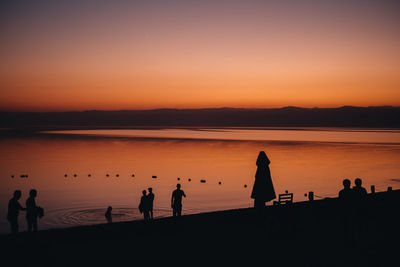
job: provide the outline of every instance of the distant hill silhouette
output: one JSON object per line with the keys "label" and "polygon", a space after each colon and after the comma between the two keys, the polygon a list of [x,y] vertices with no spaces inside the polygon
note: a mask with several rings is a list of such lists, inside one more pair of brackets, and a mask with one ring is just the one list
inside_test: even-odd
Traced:
{"label": "distant hill silhouette", "polygon": [[383,106],[375,107],[359,107],[346,106],[337,108],[307,108],[291,107],[263,109],[224,108],[202,109],[165,109],[143,110],[101,111],[63,112],[0,112],[0,128],[24,128],[28,127],[39,128],[52,128],[97,127],[112,127],[121,126],[125,127],[136,126],[197,126],[220,127],[224,126],[241,127],[296,126],[341,127],[400,127],[400,107]]}

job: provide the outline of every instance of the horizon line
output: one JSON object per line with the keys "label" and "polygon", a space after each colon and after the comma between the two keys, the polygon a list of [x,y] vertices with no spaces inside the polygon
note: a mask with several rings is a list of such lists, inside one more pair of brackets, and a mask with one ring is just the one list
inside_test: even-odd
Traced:
{"label": "horizon line", "polygon": [[150,111],[171,110],[175,110],[179,111],[188,110],[217,110],[226,109],[249,110],[262,110],[283,109],[287,108],[308,109],[329,109],[352,108],[400,108],[400,106],[387,105],[367,106],[347,105],[332,107],[306,107],[296,106],[288,105],[290,106],[272,107],[256,107],[252,108],[246,107],[213,107],[191,108],[161,108],[139,109],[96,109],[74,110],[66,110],[54,111],[56,110],[48,111],[33,111],[11,110],[0,110],[0,112],[9,113],[52,113],[85,112],[108,112],[129,111]]}

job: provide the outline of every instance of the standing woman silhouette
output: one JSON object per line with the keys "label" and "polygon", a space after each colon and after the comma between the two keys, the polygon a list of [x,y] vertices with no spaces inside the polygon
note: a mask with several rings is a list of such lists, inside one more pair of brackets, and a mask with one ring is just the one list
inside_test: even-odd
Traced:
{"label": "standing woman silhouette", "polygon": [[261,209],[265,207],[265,203],[272,200],[276,198],[274,187],[272,181],[269,167],[270,161],[264,151],[261,151],[258,156],[256,164],[257,165],[257,169],[255,177],[255,180],[251,196],[254,200],[254,207],[257,209]]}

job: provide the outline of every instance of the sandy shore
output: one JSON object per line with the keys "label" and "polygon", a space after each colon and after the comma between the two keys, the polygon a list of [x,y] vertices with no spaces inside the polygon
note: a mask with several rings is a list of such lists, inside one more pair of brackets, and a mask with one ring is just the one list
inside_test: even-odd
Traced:
{"label": "sandy shore", "polygon": [[399,219],[400,189],[389,192],[383,192],[368,196],[367,205],[360,216],[353,216],[352,224],[353,230],[349,235],[343,229],[343,209],[338,199],[327,199],[310,202],[300,202],[284,206],[268,206],[261,215],[252,208],[188,215],[177,218],[162,218],[149,222],[139,221],[125,222],[40,231],[33,234],[21,233],[16,236],[4,235],[0,237],[0,242],[3,262],[14,261],[12,265],[25,266],[94,266],[98,265],[121,266],[142,264],[151,265],[158,263],[190,266],[200,264],[206,264],[211,266],[232,264],[248,266],[254,264],[266,266],[273,264],[288,266],[393,266],[390,262],[398,259]]}

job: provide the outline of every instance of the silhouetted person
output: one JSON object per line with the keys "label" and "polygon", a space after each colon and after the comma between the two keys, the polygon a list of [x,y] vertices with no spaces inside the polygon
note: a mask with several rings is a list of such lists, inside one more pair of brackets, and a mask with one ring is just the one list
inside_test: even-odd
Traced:
{"label": "silhouetted person", "polygon": [[356,178],[355,181],[355,185],[352,190],[353,191],[354,205],[354,227],[355,229],[358,233],[367,230],[367,202],[366,204],[367,196],[367,190],[363,187],[362,186],[362,181],[360,178]]}
{"label": "silhouetted person", "polygon": [[107,209],[106,214],[105,212],[105,216],[106,218],[108,223],[112,223],[112,215],[111,210],[112,212],[112,208],[110,205]]}
{"label": "silhouetted person", "polygon": [[353,242],[354,236],[354,221],[353,210],[354,212],[353,205],[354,198],[353,195],[353,191],[350,187],[351,183],[349,179],[344,179],[342,183],[343,183],[344,188],[343,189],[339,191],[339,198],[341,202],[341,213],[343,229],[343,233],[344,235],[345,241],[348,241]]}
{"label": "silhouetted person", "polygon": [[152,193],[152,188],[148,188],[149,194],[147,195],[148,197],[148,203],[149,209],[150,219],[153,219],[153,205],[155,196],[153,192]]}
{"label": "silhouetted person", "polygon": [[38,208],[36,205],[35,199],[37,195],[37,191],[35,189],[31,189],[29,193],[29,197],[26,201],[26,216],[28,228],[28,232],[35,231],[39,230],[38,229],[37,222],[38,212]]}
{"label": "silhouetted person", "polygon": [[339,191],[339,199],[346,201],[352,201],[353,196],[353,192],[351,188],[350,187],[351,183],[349,179],[344,179],[342,183],[343,183],[344,188],[343,189]]}
{"label": "silhouetted person", "polygon": [[182,208],[182,196],[186,198],[186,196],[183,190],[180,189],[182,185],[178,184],[175,186],[178,188],[173,191],[171,201],[171,207],[173,210],[173,215],[174,217],[179,216],[181,216]]}
{"label": "silhouetted person", "polygon": [[256,163],[257,169],[255,176],[255,180],[251,196],[254,200],[254,207],[259,210],[261,210],[265,207],[265,203],[272,200],[276,198],[274,187],[272,181],[269,167],[270,161],[264,151],[261,151],[258,156]]}
{"label": "silhouetted person", "polygon": [[360,178],[356,178],[355,181],[355,187],[354,185],[353,190],[354,198],[357,200],[362,200],[366,198],[367,194],[367,190],[363,187],[362,186],[362,180]]}
{"label": "silhouetted person", "polygon": [[139,208],[140,212],[144,215],[144,218],[146,221],[149,220],[149,207],[148,196],[146,194],[146,190],[143,190],[142,193],[141,202],[140,200]]}
{"label": "silhouetted person", "polygon": [[19,231],[18,218],[20,209],[21,210],[26,210],[20,204],[18,200],[20,199],[22,194],[20,190],[15,190],[13,194],[13,198],[10,199],[8,204],[8,208],[7,219],[9,222],[11,226],[11,233],[14,234],[18,232]]}

